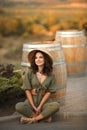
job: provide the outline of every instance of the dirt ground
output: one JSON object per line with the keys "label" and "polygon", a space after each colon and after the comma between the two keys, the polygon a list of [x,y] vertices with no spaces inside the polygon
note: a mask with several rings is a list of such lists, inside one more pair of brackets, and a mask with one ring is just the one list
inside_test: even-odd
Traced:
{"label": "dirt ground", "polygon": [[16,105],[7,103],[5,104],[1,104],[0,107],[0,117],[5,116],[7,116],[13,114],[15,111],[15,106]]}
{"label": "dirt ground", "polygon": [[3,103],[0,103],[0,117],[5,116],[11,115],[15,113],[16,109],[15,111],[15,105],[17,102],[24,101],[24,98],[20,98],[18,99],[10,100]]}

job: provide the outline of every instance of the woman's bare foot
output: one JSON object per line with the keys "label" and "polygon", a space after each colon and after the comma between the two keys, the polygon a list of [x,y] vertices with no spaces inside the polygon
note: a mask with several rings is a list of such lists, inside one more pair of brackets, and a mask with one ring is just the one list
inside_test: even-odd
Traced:
{"label": "woman's bare foot", "polygon": [[44,120],[44,121],[49,123],[52,122],[52,117],[49,117]]}
{"label": "woman's bare foot", "polygon": [[28,118],[23,116],[20,118],[20,123],[23,124],[24,124],[28,123]]}
{"label": "woman's bare foot", "polygon": [[32,113],[31,118],[36,117],[38,115],[36,113]]}
{"label": "woman's bare foot", "polygon": [[20,123],[23,124],[29,123],[29,124],[37,122],[35,118],[31,118],[25,117],[24,116],[20,118]]}

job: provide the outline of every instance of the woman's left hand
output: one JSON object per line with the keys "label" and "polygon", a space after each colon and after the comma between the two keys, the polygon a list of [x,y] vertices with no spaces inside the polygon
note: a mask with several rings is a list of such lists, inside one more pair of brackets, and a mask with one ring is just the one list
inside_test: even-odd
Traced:
{"label": "woman's left hand", "polygon": [[39,114],[41,113],[41,107],[39,105],[36,110],[36,113]]}

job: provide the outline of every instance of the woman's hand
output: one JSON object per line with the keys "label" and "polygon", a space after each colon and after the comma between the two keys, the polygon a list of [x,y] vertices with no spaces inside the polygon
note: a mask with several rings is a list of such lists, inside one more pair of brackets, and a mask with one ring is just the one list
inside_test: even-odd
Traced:
{"label": "woman's hand", "polygon": [[38,114],[42,113],[41,112],[41,109],[43,109],[39,106],[38,105],[36,112]]}
{"label": "woman's hand", "polygon": [[39,106],[36,108],[34,105],[33,108],[35,112],[37,115],[40,114],[41,110],[41,107]]}
{"label": "woman's hand", "polygon": [[34,105],[33,107],[33,108],[36,113],[37,109]]}

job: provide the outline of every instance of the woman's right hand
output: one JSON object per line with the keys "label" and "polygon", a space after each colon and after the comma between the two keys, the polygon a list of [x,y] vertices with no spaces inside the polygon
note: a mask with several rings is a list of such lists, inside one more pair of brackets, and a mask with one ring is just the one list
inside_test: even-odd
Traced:
{"label": "woman's right hand", "polygon": [[41,112],[41,107],[39,105],[37,108],[37,114],[40,114]]}
{"label": "woman's right hand", "polygon": [[32,106],[35,112],[37,111],[37,110],[36,106]]}
{"label": "woman's right hand", "polygon": [[38,106],[37,109],[34,105],[33,108],[35,112],[37,115],[40,114],[41,110]]}

